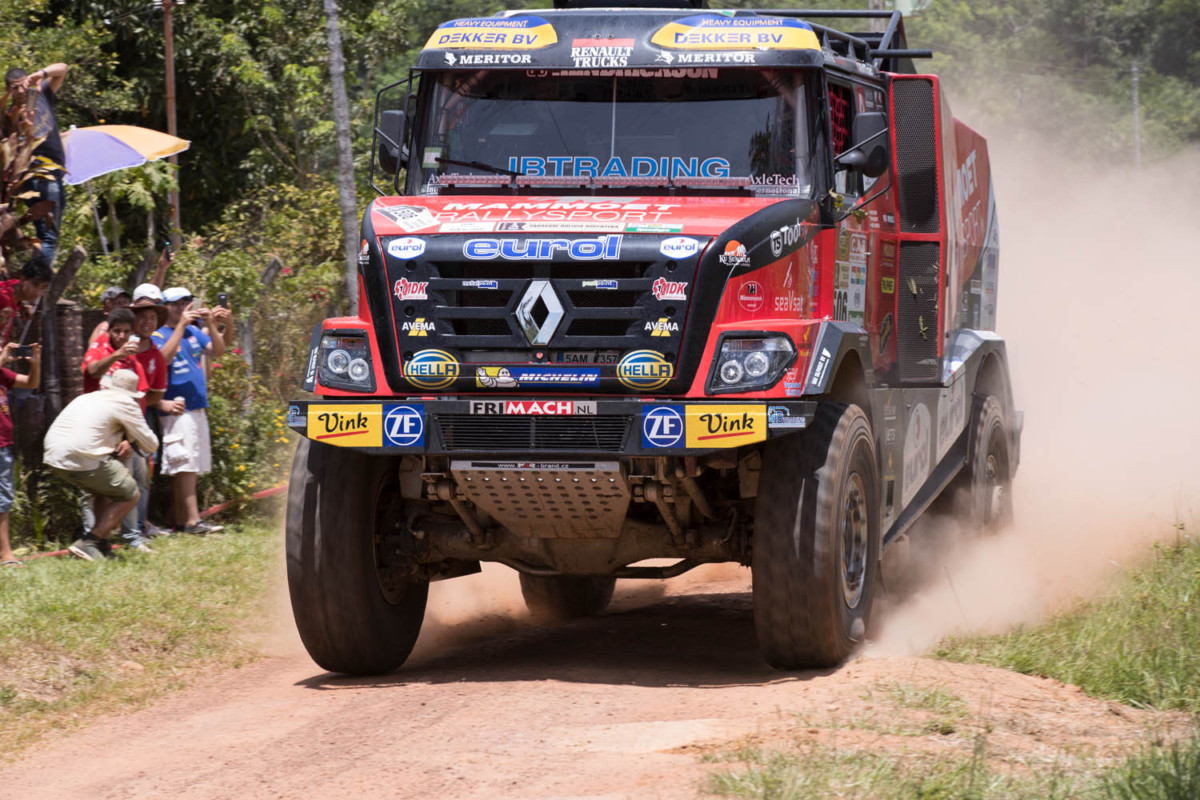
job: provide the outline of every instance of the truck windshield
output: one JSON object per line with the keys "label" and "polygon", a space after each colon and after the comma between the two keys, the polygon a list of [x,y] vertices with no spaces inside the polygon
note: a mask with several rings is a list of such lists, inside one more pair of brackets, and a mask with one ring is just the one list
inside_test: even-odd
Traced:
{"label": "truck windshield", "polygon": [[491,185],[665,187],[727,188],[765,195],[805,197],[813,193],[814,135],[808,99],[813,95],[813,78],[804,72],[745,69],[692,68],[675,70],[552,71],[490,70],[425,74],[433,89],[425,88],[428,112],[418,133],[410,171],[410,192],[434,195],[463,185]]}

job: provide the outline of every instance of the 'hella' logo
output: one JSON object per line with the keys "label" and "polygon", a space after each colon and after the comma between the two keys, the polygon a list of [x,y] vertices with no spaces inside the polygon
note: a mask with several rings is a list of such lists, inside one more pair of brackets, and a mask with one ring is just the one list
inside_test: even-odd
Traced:
{"label": "'hella' logo", "polygon": [[550,260],[558,252],[565,252],[572,260],[583,261],[618,259],[620,254],[622,235],[605,235],[597,237],[574,239],[500,239],[486,238],[468,239],[463,246],[463,255],[470,260],[490,260],[500,258],[510,260]]}
{"label": "'hella' logo", "polygon": [[646,391],[662,388],[673,376],[673,366],[659,352],[648,350],[638,350],[626,354],[617,365],[617,377],[622,384],[631,389]]}
{"label": "'hella' logo", "polygon": [[673,237],[665,240],[660,244],[660,252],[664,257],[681,259],[690,257],[700,250],[700,242],[694,239],[686,237]]}
{"label": "'hella' logo", "polygon": [[402,237],[391,240],[387,247],[387,252],[395,258],[408,259],[419,257],[425,252],[426,246],[425,240],[413,237]]}
{"label": "'hella' logo", "polygon": [[403,372],[406,379],[412,384],[421,388],[438,389],[448,386],[459,376],[461,368],[456,359],[450,354],[442,350],[430,349],[417,352],[404,366]]}

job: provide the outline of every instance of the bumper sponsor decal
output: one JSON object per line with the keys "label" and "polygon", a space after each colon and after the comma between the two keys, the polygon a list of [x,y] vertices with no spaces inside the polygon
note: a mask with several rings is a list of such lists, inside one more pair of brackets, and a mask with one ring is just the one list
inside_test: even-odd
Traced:
{"label": "bumper sponsor decal", "polygon": [[386,446],[399,447],[422,447],[425,443],[423,404],[411,405],[384,405],[383,432]]}
{"label": "bumper sponsor decal", "polygon": [[323,405],[313,404],[308,407],[306,436],[311,439],[339,446],[350,447],[381,447],[381,419],[382,405]]}
{"label": "bumper sponsor decal", "polygon": [[791,410],[785,406],[769,406],[767,410],[767,416],[768,426],[773,429],[802,429],[807,427],[807,418],[802,415],[792,415]]}
{"label": "bumper sponsor decal", "polygon": [[504,389],[527,388],[537,386],[599,386],[600,370],[596,368],[551,367],[545,366],[511,366],[509,367],[477,367],[475,371],[476,387],[490,389]]}
{"label": "bumper sponsor decal", "polygon": [[684,422],[683,418],[684,406],[678,405],[652,406],[642,411],[642,445],[645,449],[682,447],[684,436]]}
{"label": "bumper sponsor decal", "polygon": [[690,448],[729,448],[766,440],[767,430],[767,411],[764,405],[703,405],[686,407],[685,423],[686,433],[686,446]]}

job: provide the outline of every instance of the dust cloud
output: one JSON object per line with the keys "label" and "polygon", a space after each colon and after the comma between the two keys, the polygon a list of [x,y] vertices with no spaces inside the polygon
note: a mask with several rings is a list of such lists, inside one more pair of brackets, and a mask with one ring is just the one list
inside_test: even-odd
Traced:
{"label": "dust cloud", "polygon": [[[1143,556],[1150,541],[1173,541],[1180,522],[1194,535],[1200,494],[1200,416],[1194,407],[1200,385],[1196,307],[1200,294],[1200,153],[1135,170],[1129,164],[1105,164],[992,135],[990,145],[1000,223],[1001,246],[998,330],[1008,343],[1016,406],[1025,412],[1021,465],[1014,486],[1016,524],[1004,535],[954,548],[913,541],[911,557],[926,579],[925,587],[885,611],[872,653],[922,653],[950,632],[994,633],[1036,619],[1099,591],[1119,568]],[[934,539],[964,541],[945,529],[932,531]]]}

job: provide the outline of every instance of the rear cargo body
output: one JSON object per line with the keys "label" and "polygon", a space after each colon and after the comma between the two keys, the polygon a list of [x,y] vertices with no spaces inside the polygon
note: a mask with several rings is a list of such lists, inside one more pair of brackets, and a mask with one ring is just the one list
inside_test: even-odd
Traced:
{"label": "rear cargo body", "polygon": [[[905,532],[938,497],[959,484],[982,514],[1000,514],[1019,455],[1020,416],[1013,410],[1003,341],[995,334],[999,236],[985,139],[952,116],[936,76],[914,74],[898,13],[884,35],[849,35],[786,12],[591,11],[525,12],[447,23],[432,35],[397,112],[379,112],[376,147],[397,195],[376,198],[363,217],[358,317],[328,319],[314,331],[305,388],[318,397],[289,404],[288,425],[311,441],[297,459],[333,459],[368,470],[372,565],[382,586],[412,585],[476,571],[480,560],[501,561],[520,571],[527,598],[573,608],[618,577],[664,577],[713,560],[754,564],[757,604],[807,603],[821,626],[842,631],[833,652],[816,653],[809,628],[763,647],[768,660],[781,666],[830,660],[862,637],[881,550]],[[767,538],[764,505],[789,509],[780,523],[819,540],[828,526],[833,555],[824,567],[818,546],[803,575],[783,574]],[[312,535],[317,473],[309,466],[290,538]],[[679,558],[675,567],[640,567],[636,561]]]}

